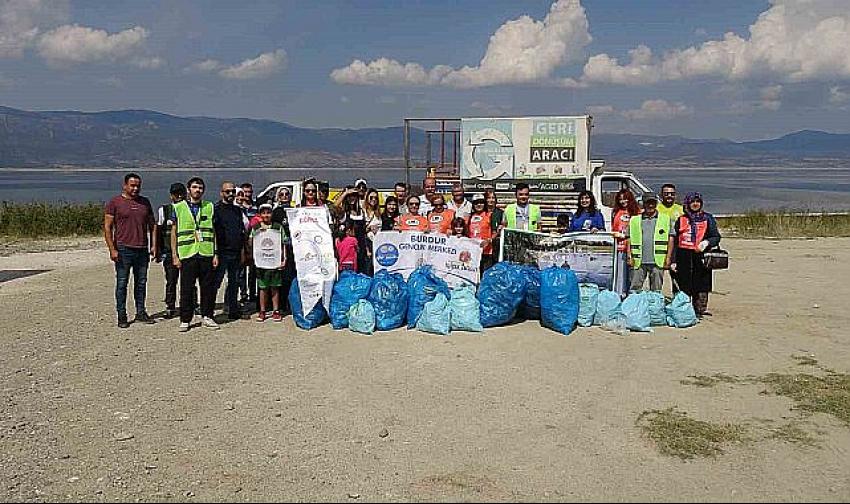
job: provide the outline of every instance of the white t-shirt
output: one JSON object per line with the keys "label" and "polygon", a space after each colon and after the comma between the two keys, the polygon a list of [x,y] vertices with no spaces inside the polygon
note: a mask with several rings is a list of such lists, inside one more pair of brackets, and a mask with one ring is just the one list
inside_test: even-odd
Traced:
{"label": "white t-shirt", "polygon": [[472,203],[469,201],[464,199],[463,203],[457,206],[455,202],[452,198],[447,204],[447,208],[455,211],[456,217],[460,217],[466,219],[471,215],[472,211]]}

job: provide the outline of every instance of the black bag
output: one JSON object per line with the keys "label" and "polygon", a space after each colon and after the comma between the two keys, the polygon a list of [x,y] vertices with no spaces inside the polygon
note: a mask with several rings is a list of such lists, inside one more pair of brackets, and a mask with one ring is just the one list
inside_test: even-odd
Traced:
{"label": "black bag", "polygon": [[718,248],[717,248],[704,252],[703,257],[703,262],[706,269],[715,270],[728,269],[729,265],[729,253],[725,250]]}

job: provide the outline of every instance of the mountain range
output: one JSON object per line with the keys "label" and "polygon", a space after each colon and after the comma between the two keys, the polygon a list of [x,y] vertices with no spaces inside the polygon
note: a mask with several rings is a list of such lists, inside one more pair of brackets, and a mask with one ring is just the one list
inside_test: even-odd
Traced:
{"label": "mountain range", "polygon": [[[301,128],[277,121],[236,118],[182,117],[144,110],[129,110],[88,113],[75,111],[33,112],[0,106],[0,167],[42,168],[47,167],[228,167],[245,166],[268,167],[367,167],[396,168],[402,166],[403,138],[402,127],[351,129],[326,128],[318,129]],[[691,139],[680,136],[662,136],[608,133],[593,134],[591,138],[592,157],[605,159],[609,165],[676,166],[769,166],[777,165],[850,166],[850,135],[804,130],[770,140],[739,142],[723,139]],[[415,128],[410,134],[415,156],[421,156],[425,133]]]}

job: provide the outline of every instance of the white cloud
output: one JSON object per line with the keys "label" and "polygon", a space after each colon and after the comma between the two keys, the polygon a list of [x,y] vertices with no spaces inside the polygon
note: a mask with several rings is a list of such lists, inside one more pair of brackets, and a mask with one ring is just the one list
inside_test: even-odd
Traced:
{"label": "white cloud", "polygon": [[850,102],[850,88],[843,88],[839,86],[832,86],[829,90],[829,102],[835,104],[841,104],[845,103]]}
{"label": "white cloud", "polygon": [[350,99],[346,96],[341,96],[340,98],[340,102],[345,103],[349,103],[350,101]]}
{"label": "white cloud", "polygon": [[773,111],[779,110],[782,103],[780,98],[783,89],[783,85],[773,85],[761,88],[760,93],[761,102],[760,103],[761,108]]}
{"label": "white cloud", "polygon": [[274,51],[261,54],[255,58],[245,60],[238,64],[221,69],[218,73],[222,77],[230,79],[244,80],[268,77],[284,69],[287,61],[286,53],[282,48]]}
{"label": "white cloud", "polygon": [[590,58],[581,78],[564,81],[563,85],[586,85],[590,83],[605,83],[635,85],[651,84],[657,82],[709,77],[732,81],[768,78],[776,82],[797,82],[850,78],[850,9],[846,0],[771,0],[771,5],[749,28],[749,37],[745,38],[730,32],[721,39],[708,41],[700,45],[669,52],[655,59],[647,48],[640,47],[632,52],[632,61],[627,65],[620,65],[615,58],[602,54]]}
{"label": "white cloud", "polygon": [[648,100],[644,101],[639,109],[626,110],[619,114],[630,120],[665,120],[692,115],[694,112],[693,108],[680,102],[672,103],[662,99],[656,99],[654,100]]}
{"label": "white cloud", "polygon": [[130,64],[139,68],[146,69],[154,69],[159,68],[165,64],[165,60],[159,57],[138,57],[130,60]]}
{"label": "white cloud", "polygon": [[615,113],[615,108],[611,105],[593,105],[587,107],[587,112],[591,115],[596,116],[600,116],[611,115]]}
{"label": "white cloud", "polygon": [[483,58],[476,67],[467,66],[457,69],[444,65],[438,65],[428,70],[419,63],[403,63],[383,57],[368,63],[355,59],[350,65],[331,71],[331,79],[341,84],[392,86],[421,86],[444,85],[459,88],[473,88],[506,84],[538,83],[551,79],[554,71],[566,63],[577,60],[591,40],[587,18],[579,0],[557,0],[542,21],[537,21],[526,15],[504,23],[491,37]]}
{"label": "white cloud", "polygon": [[50,64],[59,66],[72,64],[125,61],[140,67],[149,68],[161,65],[162,59],[142,56],[145,41],[150,33],[145,28],[138,26],[112,34],[104,30],[76,25],[63,25],[44,34],[37,42],[38,53]]}
{"label": "white cloud", "polygon": [[219,70],[224,67],[219,61],[212,59],[207,59],[202,61],[194,63],[183,70],[188,73],[193,72],[205,73],[214,72]]}
{"label": "white cloud", "polygon": [[1,0],[0,5],[0,58],[17,58],[22,56],[25,49],[32,45],[44,28],[65,21],[67,17],[67,5],[66,1],[22,0]]}
{"label": "white cloud", "polygon": [[513,109],[510,104],[494,104],[478,100],[471,102],[470,104],[470,108],[486,115],[493,116],[505,115],[511,112]]}

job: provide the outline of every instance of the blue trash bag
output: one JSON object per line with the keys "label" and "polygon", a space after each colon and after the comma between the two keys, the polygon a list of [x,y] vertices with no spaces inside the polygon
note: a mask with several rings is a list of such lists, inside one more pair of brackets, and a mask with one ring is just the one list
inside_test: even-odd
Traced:
{"label": "blue trash bag", "polygon": [[448,300],[451,296],[449,288],[445,281],[436,276],[429,265],[423,265],[414,270],[408,278],[407,282],[408,288],[408,297],[407,320],[409,330],[416,327],[419,316],[426,303],[434,299],[437,293],[442,293]]}
{"label": "blue trash bag", "polygon": [[663,294],[658,291],[646,291],[645,294],[649,303],[649,308],[651,323],[652,326],[662,326],[666,325],[666,320],[665,305],[666,301]]}
{"label": "blue trash bag", "polygon": [[583,327],[590,327],[593,323],[597,308],[597,301],[599,294],[599,289],[598,285],[590,283],[579,283],[580,300],[578,320],[578,324]]}
{"label": "blue trash bag", "polygon": [[666,317],[666,322],[668,326],[679,328],[691,327],[699,322],[689,296],[680,290],[665,307]]}
{"label": "blue trash bag", "polygon": [[350,308],[348,314],[349,328],[353,331],[364,334],[370,335],[374,332],[376,323],[375,311],[371,303],[365,299],[361,299]]}
{"label": "blue trash bag", "polygon": [[408,307],[408,287],[402,275],[398,273],[391,273],[385,269],[381,269],[373,276],[371,289],[367,298],[374,308],[376,323],[376,329],[381,331],[395,329],[404,325]]}
{"label": "blue trash bag", "polygon": [[450,305],[451,318],[450,319],[451,330],[478,332],[483,332],[483,327],[480,322],[480,305],[472,286],[465,285],[452,290],[451,294]]}
{"label": "blue trash bag", "polygon": [[594,325],[602,325],[610,321],[614,320],[621,315],[621,299],[619,294],[610,290],[604,290],[599,293],[597,299],[596,313],[594,317]]}
{"label": "blue trash bag", "polygon": [[527,283],[527,291],[524,301],[520,306],[519,315],[528,320],[539,320],[541,315],[540,306],[540,270],[536,267],[527,265],[522,267]]}
{"label": "blue trash bag", "polygon": [[491,327],[504,325],[514,318],[521,303],[525,300],[527,292],[527,285],[526,276],[523,270],[523,266],[507,262],[499,262],[484,273],[477,296],[480,303],[480,321],[483,327]]}
{"label": "blue trash bag", "polygon": [[631,292],[622,303],[621,310],[624,316],[626,328],[631,331],[642,332],[650,332],[651,319],[647,292]]}
{"label": "blue trash bag", "polygon": [[574,272],[568,268],[556,267],[545,268],[541,273],[541,325],[568,336],[575,329],[578,318],[580,306],[580,292],[577,278]]}
{"label": "blue trash bag", "polygon": [[343,270],[334,286],[330,304],[329,313],[333,329],[343,329],[349,327],[348,314],[349,309],[360,300],[368,296],[371,286],[372,280],[369,276],[349,270]]}
{"label": "blue trash bag", "polygon": [[323,324],[327,318],[327,313],[320,299],[310,312],[306,314],[302,314],[302,306],[300,296],[300,290],[296,279],[291,285],[288,297],[290,306],[296,326],[302,329],[307,330],[313,329]]}
{"label": "blue trash bag", "polygon": [[442,335],[449,335],[451,323],[451,313],[448,299],[442,292],[438,292],[433,299],[426,303],[421,311],[416,325],[416,329],[426,332]]}

